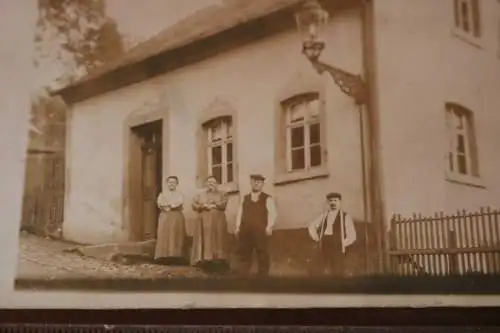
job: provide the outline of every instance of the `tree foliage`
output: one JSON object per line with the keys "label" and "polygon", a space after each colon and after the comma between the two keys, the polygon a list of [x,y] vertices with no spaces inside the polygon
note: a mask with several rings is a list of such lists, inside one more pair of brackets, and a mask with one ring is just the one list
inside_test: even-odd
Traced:
{"label": "tree foliage", "polygon": [[29,134],[29,147],[27,148],[38,150],[60,150],[64,148],[64,142],[65,132],[64,132],[66,116],[66,106],[60,97],[56,96],[50,96],[47,91],[42,91],[32,96],[31,103],[31,117],[30,121],[31,125],[31,130]]}
{"label": "tree foliage", "polygon": [[[49,71],[48,77],[42,79],[42,86],[48,86],[55,84],[67,84],[90,72],[97,67],[114,59],[124,53],[124,41],[117,28],[116,22],[107,16],[105,0],[37,0],[39,13],[35,35],[35,64],[40,70],[40,75],[44,76]],[[41,87],[40,92],[32,101],[30,141],[45,136],[51,137],[58,134],[51,133],[52,124],[60,124],[61,103],[54,103],[54,98],[48,95],[45,87]]]}
{"label": "tree foliage", "polygon": [[64,64],[62,76],[67,80],[72,80],[91,71],[95,68],[123,54],[124,50],[124,41],[117,28],[116,22],[106,15],[105,0],[38,0],[39,14],[35,39],[37,50],[38,65],[42,61],[57,61]]}

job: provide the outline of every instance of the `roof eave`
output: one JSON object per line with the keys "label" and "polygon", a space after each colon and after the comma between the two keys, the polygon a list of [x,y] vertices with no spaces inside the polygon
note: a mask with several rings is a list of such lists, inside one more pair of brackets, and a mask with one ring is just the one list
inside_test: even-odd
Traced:
{"label": "roof eave", "polygon": [[[60,95],[67,104],[74,104],[90,98],[162,75],[166,73],[206,59],[216,55],[270,36],[295,27],[294,14],[295,4],[286,7],[213,34],[188,42],[184,45],[148,57],[140,61],[120,67],[88,80],[53,91],[49,91],[51,96]],[[327,7],[350,3],[349,7],[359,1],[329,1],[323,0]]]}

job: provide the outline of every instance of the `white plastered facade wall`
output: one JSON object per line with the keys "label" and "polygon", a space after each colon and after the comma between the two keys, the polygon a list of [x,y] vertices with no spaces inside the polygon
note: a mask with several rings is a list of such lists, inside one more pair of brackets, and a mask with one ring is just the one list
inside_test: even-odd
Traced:
{"label": "white plastered facade wall", "polygon": [[[237,110],[237,173],[240,193],[230,196],[227,213],[230,232],[233,227],[239,196],[249,190],[249,173],[261,173],[268,178],[265,190],[274,196],[278,207],[277,228],[298,228],[306,226],[324,207],[324,195],[330,191],[340,191],[344,195],[346,208],[356,219],[367,220],[364,208],[359,112],[352,99],[342,93],[327,74],[319,76],[300,52],[301,38],[294,29],[286,32],[163,75],[159,77],[95,97],[76,104],[72,107],[68,129],[67,188],[65,207],[64,237],[74,241],[93,244],[126,240],[128,236],[124,195],[125,155],[127,151],[123,133],[128,119],[138,114],[163,113],[168,120],[164,136],[163,176],[176,174],[180,179],[180,189],[185,195],[188,221],[194,218],[189,203],[196,190],[197,178],[197,142],[196,133],[201,112],[218,98],[230,102]],[[290,85],[301,78],[319,82],[325,90],[327,165],[328,177],[274,186],[275,156],[275,116],[277,100]],[[321,59],[356,73],[362,73],[361,19],[357,12],[344,12],[333,18],[327,30],[327,47]]]}
{"label": "white plastered facade wall", "polygon": [[[380,118],[382,176],[386,216],[395,213],[407,216],[413,213],[431,214],[441,211],[453,214],[458,208],[474,211],[483,206],[499,208],[500,188],[500,59],[497,54],[500,38],[499,34],[500,4],[495,0],[480,0],[481,39],[475,43],[457,37],[453,29],[453,1],[417,0],[404,1],[392,0],[376,0],[374,4],[376,47],[377,95]],[[445,102],[453,102],[463,105],[474,112],[475,127],[481,188],[446,181],[448,142],[445,121]]]}

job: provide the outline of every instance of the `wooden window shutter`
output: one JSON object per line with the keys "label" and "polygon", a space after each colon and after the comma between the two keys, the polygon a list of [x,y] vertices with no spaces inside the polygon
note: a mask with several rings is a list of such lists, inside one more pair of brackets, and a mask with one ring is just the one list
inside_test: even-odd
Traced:
{"label": "wooden window shutter", "polygon": [[275,173],[278,174],[283,173],[287,171],[287,165],[286,137],[285,115],[285,111],[282,103],[277,103],[275,114],[275,169],[276,167]]}
{"label": "wooden window shutter", "polygon": [[461,26],[460,21],[460,14],[459,10],[460,6],[459,0],[454,0],[453,6],[455,27],[459,27]]}
{"label": "wooden window shutter", "polygon": [[474,118],[472,111],[467,110],[466,117],[468,134],[469,138],[469,143],[470,147],[469,147],[471,163],[471,174],[476,177],[479,177],[480,174],[479,169],[479,164],[478,147],[476,139],[475,123]]}
{"label": "wooden window shutter", "polygon": [[479,4],[479,0],[471,0],[472,18],[472,23],[473,35],[477,38],[481,36],[481,20]]}

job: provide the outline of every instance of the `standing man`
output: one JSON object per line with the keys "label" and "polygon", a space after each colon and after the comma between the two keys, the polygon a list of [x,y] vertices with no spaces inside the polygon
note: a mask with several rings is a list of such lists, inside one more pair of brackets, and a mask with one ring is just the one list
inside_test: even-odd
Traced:
{"label": "standing man", "polygon": [[342,209],[341,205],[342,197],[340,193],[333,192],[326,195],[328,203],[328,210],[320,215],[309,227],[309,233],[311,237],[318,245],[318,256],[321,273],[324,273],[325,269],[329,266],[331,274],[335,276],[342,276],[345,269],[347,248],[356,241],[356,232],[352,218]]}
{"label": "standing man", "polygon": [[248,274],[252,264],[254,250],[257,254],[258,272],[259,276],[268,276],[270,267],[270,258],[268,250],[268,238],[272,233],[277,216],[275,206],[271,196],[262,191],[266,178],[258,174],[254,174],[250,176],[251,186],[251,192],[242,198],[237,216],[235,233],[239,240],[239,250],[243,267],[243,272]]}

